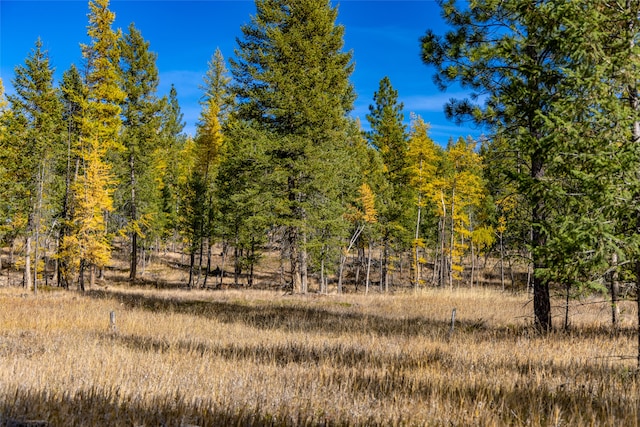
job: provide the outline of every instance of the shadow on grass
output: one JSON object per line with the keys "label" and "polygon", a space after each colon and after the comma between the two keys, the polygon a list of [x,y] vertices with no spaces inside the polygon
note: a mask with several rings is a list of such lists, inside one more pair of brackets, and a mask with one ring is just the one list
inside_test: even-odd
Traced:
{"label": "shadow on grass", "polygon": [[[112,298],[129,308],[143,309],[155,312],[169,312],[193,315],[216,320],[223,323],[239,323],[256,329],[313,332],[321,332],[333,334],[367,333],[383,336],[403,336],[408,337],[421,336],[446,339],[449,333],[450,324],[448,319],[437,320],[424,317],[396,318],[364,313],[335,311],[328,308],[303,306],[272,302],[253,305],[224,301],[212,301],[167,299],[155,296],[127,293],[114,290],[90,290],[85,295],[94,298]],[[486,331],[486,325],[481,321],[456,321],[456,331],[462,333]]]}
{"label": "shadow on grass", "polygon": [[[170,299],[159,296],[129,293],[110,289],[86,291],[86,295],[93,298],[109,298],[117,300],[126,307],[148,310],[154,312],[169,312],[193,315],[216,320],[223,323],[238,323],[258,329],[343,334],[361,333],[390,336],[421,337],[445,340],[449,338],[451,326],[449,319],[435,319],[423,316],[397,318],[346,310],[341,312],[327,307],[311,307],[300,304],[295,305],[288,302],[257,302],[250,304],[226,301],[207,301],[191,299]],[[534,336],[538,333],[532,325],[513,325],[497,327],[487,326],[483,320],[461,320],[457,319],[455,323],[454,336],[470,336],[479,341],[513,340],[525,336]],[[559,337],[590,338],[620,336],[633,337],[637,336],[637,329],[631,326],[617,329],[614,335],[610,327],[604,326],[577,327],[568,331],[557,331],[550,334]]]}
{"label": "shadow on grass", "polygon": [[[346,413],[329,417],[316,407],[280,407],[274,414],[232,396],[225,402],[213,401],[205,396],[199,398],[184,396],[178,392],[157,396],[121,395],[119,388],[103,389],[94,387],[72,392],[56,392],[19,388],[0,393],[0,426],[102,426],[125,425],[170,426],[291,426],[376,425],[421,425],[428,420],[414,418],[410,412],[399,415],[388,414]],[[439,414],[452,425],[532,425],[557,425],[565,420],[568,425],[635,425],[639,412],[634,397],[622,397],[617,393],[597,394],[585,388],[547,387],[532,382],[519,385],[500,387],[485,382],[443,384],[426,377],[417,378],[389,370],[363,373],[353,369],[347,372],[335,370],[318,377],[319,384],[338,384],[355,399],[359,396],[373,397],[380,401],[399,398],[415,402],[438,402],[450,408],[482,408],[484,413],[478,419],[462,410],[458,413],[444,412]]]}
{"label": "shadow on grass", "polygon": [[172,351],[183,352],[192,356],[207,357],[219,357],[232,361],[248,361],[261,364],[272,364],[283,367],[292,364],[299,364],[305,366],[329,365],[334,368],[360,368],[365,366],[369,368],[390,368],[415,369],[436,363],[445,364],[445,353],[437,349],[409,354],[384,353],[372,352],[368,349],[341,344],[335,345],[328,344],[320,345],[307,344],[299,342],[218,345],[214,343],[208,343],[193,341],[186,341],[169,342],[151,337],[147,337],[133,334],[105,334],[104,339],[111,339],[117,343],[138,351],[157,353],[167,353]]}
{"label": "shadow on grass", "polygon": [[188,399],[178,392],[160,397],[121,396],[118,389],[101,389],[93,388],[71,392],[57,393],[39,390],[27,390],[20,388],[13,392],[0,396],[0,426],[27,426],[31,425],[62,426],[225,426],[252,426],[343,425],[330,420],[302,418],[304,415],[269,413],[240,402],[236,404],[225,406],[207,399]]}

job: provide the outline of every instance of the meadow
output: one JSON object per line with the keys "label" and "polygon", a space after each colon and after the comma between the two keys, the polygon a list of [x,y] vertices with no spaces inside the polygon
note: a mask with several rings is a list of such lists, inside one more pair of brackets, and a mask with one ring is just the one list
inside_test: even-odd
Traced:
{"label": "meadow", "polygon": [[[323,425],[438,426],[638,426],[640,390],[636,361],[635,303],[622,303],[621,328],[614,334],[607,323],[608,305],[585,300],[573,302],[571,329],[541,336],[532,329],[530,295],[485,289],[430,289],[390,294],[291,295],[275,290],[214,290],[159,289],[111,285],[95,287],[84,293],[44,288],[35,296],[18,287],[0,286],[0,425],[99,426],[216,426],[220,425],[265,426]],[[451,330],[451,309],[456,308],[456,322]],[[115,324],[111,325],[110,312],[115,313]]]}

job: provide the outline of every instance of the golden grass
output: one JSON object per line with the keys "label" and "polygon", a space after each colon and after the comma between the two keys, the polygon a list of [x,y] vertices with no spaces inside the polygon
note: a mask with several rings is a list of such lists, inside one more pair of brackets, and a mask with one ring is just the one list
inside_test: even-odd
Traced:
{"label": "golden grass", "polygon": [[[634,360],[636,339],[633,321],[637,316],[632,303],[625,307],[621,331],[616,335],[609,334],[606,313],[596,304],[575,306],[572,332],[537,336],[530,327],[528,296],[506,294],[485,290],[428,290],[417,294],[377,295],[286,296],[272,291],[161,291],[115,287],[80,294],[66,291],[41,292],[37,298],[16,288],[0,288],[0,420],[45,420],[51,425],[393,425],[585,425],[638,426],[640,393]],[[455,331],[450,337],[450,316],[452,308],[457,308]],[[116,332],[109,328],[109,311],[116,311]]]}

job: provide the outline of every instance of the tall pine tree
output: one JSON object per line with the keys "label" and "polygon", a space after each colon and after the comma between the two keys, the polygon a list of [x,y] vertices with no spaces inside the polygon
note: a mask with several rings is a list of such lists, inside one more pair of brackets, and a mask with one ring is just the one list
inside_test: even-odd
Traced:
{"label": "tall pine tree", "polygon": [[[548,239],[554,209],[560,200],[551,183],[550,168],[558,135],[545,119],[549,107],[558,94],[569,52],[559,49],[566,31],[564,2],[535,2],[520,0],[496,2],[490,0],[473,2],[466,7],[459,7],[454,0],[440,1],[444,19],[453,29],[442,38],[429,30],[422,39],[422,56],[425,63],[436,68],[435,80],[443,89],[455,81],[474,92],[472,99],[450,101],[445,108],[445,114],[459,121],[471,120],[491,126],[496,136],[502,136],[512,144],[513,149],[520,152],[527,165],[517,177],[520,193],[524,195],[531,213],[531,235],[530,242],[534,274],[533,281],[535,323],[540,330],[547,331],[552,327],[550,292],[550,280],[542,274],[548,267],[544,254]],[[477,95],[484,95],[484,105],[474,102]]]}
{"label": "tall pine tree", "polygon": [[253,121],[270,134],[276,145],[268,152],[272,182],[278,199],[277,224],[283,228],[286,236],[285,243],[290,263],[291,280],[294,291],[306,293],[308,288],[308,243],[312,233],[324,228],[328,222],[341,218],[342,209],[335,205],[341,171],[337,158],[346,139],[347,114],[352,108],[354,94],[349,79],[353,69],[350,53],[342,52],[344,28],[336,24],[337,10],[326,0],[295,1],[291,0],[256,0],[257,13],[250,22],[242,27],[243,38],[238,40],[237,59],[232,62],[232,72],[236,81],[235,92],[239,102],[239,116],[242,120]]}
{"label": "tall pine tree", "polygon": [[382,270],[380,287],[388,291],[390,283],[390,261],[391,251],[394,246],[403,251],[411,240],[410,234],[412,194],[407,155],[409,144],[409,139],[404,121],[403,104],[398,101],[398,92],[393,87],[389,78],[385,76],[380,82],[378,91],[374,93],[374,104],[369,106],[369,112],[367,119],[371,126],[371,131],[367,134],[370,144],[379,151],[384,167],[385,190],[380,194],[381,207],[378,213],[379,224],[382,228],[383,238]]}
{"label": "tall pine tree", "polygon": [[159,79],[156,63],[157,55],[149,50],[149,42],[144,40],[140,31],[131,23],[128,32],[120,41],[120,68],[122,76],[122,88],[127,95],[122,105],[123,125],[122,144],[125,150],[120,157],[121,161],[119,173],[121,183],[117,191],[124,193],[117,199],[122,201],[123,205],[118,207],[127,219],[126,231],[130,238],[130,273],[129,278],[133,283],[137,278],[138,252],[140,241],[149,231],[152,220],[158,216],[161,209],[160,199],[160,188],[154,178],[154,155],[161,142],[160,134],[162,102],[156,95]]}
{"label": "tall pine tree", "polygon": [[[54,194],[53,177],[56,171],[52,168],[54,160],[61,154],[61,142],[62,106],[53,85],[53,72],[47,52],[42,50],[42,42],[38,38],[35,48],[25,62],[25,66],[18,66],[15,70],[16,76],[13,82],[16,94],[8,97],[12,112],[9,137],[6,142],[11,144],[7,149],[6,155],[12,156],[12,160],[6,164],[14,177],[15,201],[20,203],[15,213],[26,217],[25,244],[24,286],[32,286],[37,293],[38,262],[40,245],[39,236],[45,225],[51,226],[52,212],[46,209],[58,195]],[[32,255],[36,261],[32,267]],[[47,217],[49,224],[44,224]]]}

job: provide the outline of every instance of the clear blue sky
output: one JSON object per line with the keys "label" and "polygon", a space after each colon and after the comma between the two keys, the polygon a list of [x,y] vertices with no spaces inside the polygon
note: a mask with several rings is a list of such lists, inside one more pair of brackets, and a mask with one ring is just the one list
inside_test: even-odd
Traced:
{"label": "clear blue sky", "polygon": [[[388,76],[404,104],[405,120],[408,124],[410,111],[419,114],[431,125],[430,136],[443,146],[450,138],[472,136],[476,139],[482,132],[473,126],[461,127],[446,120],[442,112],[444,103],[451,97],[465,97],[460,89],[451,88],[445,93],[439,92],[432,82],[433,69],[421,63],[419,39],[429,27],[442,34],[446,30],[443,26],[438,5],[432,0],[397,1],[361,0],[333,1],[339,10],[338,23],[345,25],[345,49],[353,52],[355,67],[352,81],[358,96],[353,114],[361,119],[363,127],[369,128],[365,117],[381,78]],[[199,88],[208,63],[218,46],[226,59],[233,57],[237,37],[241,36],[240,28],[255,12],[254,2],[247,0],[205,0],[195,1],[111,0],[110,8],[117,16],[113,27],[125,30],[132,21],[150,43],[150,49],[158,54],[157,64],[160,74],[159,96],[168,94],[171,83],[175,84],[189,134],[193,134],[200,110],[199,99],[201,95]],[[7,93],[11,93],[15,66],[23,64],[40,36],[56,70],[56,84],[73,62],[80,67],[82,62],[79,44],[89,42],[86,34],[88,5],[86,0],[46,1],[20,0],[0,0],[0,74]]]}

